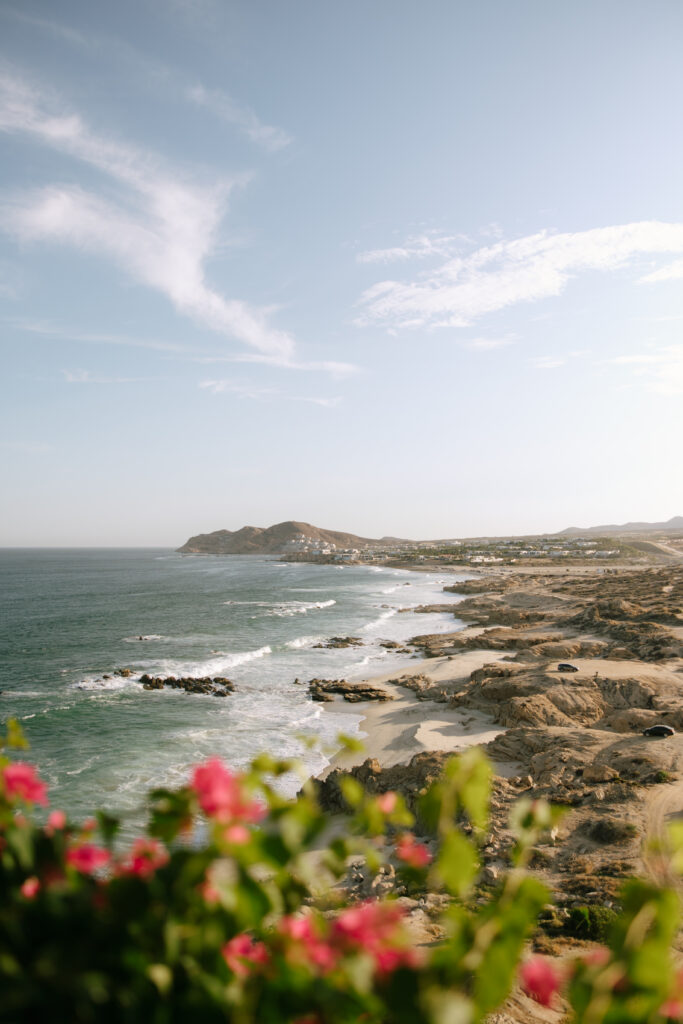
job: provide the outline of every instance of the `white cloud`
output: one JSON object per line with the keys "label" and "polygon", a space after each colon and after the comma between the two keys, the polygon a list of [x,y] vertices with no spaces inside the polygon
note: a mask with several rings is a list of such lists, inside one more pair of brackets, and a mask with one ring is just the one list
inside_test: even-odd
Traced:
{"label": "white cloud", "polygon": [[[39,17],[11,8],[0,8],[0,16],[6,16],[24,23],[81,50],[85,50],[91,55],[93,51],[123,67],[128,76],[132,74],[155,86],[173,101],[182,100],[205,108],[222,121],[233,125],[245,134],[256,144],[272,152],[291,144],[292,139],[283,129],[263,123],[253,110],[222,91],[208,89],[200,83],[190,84],[186,76],[115,36],[78,31],[62,23]],[[206,20],[206,14],[195,13],[193,20]]]}
{"label": "white cloud", "polygon": [[229,393],[242,397],[261,400],[279,395],[277,389],[245,384],[239,384],[229,380],[221,379],[215,379],[213,380],[206,380],[199,383],[199,387],[208,391],[212,394]]}
{"label": "white cloud", "polygon": [[42,321],[33,321],[20,318],[4,318],[2,322],[16,329],[47,338],[79,342],[88,344],[126,346],[173,353],[186,353],[193,352],[192,348],[174,343],[150,339],[146,339],[100,332],[85,332],[79,329],[73,330]]}
{"label": "white cloud", "polygon": [[242,354],[233,356],[200,358],[198,361],[206,363],[221,362],[242,362],[257,363],[285,369],[328,373],[334,377],[341,378],[347,377],[359,372],[359,366],[344,362],[322,360],[304,361],[283,357],[252,354]]}
{"label": "white cloud", "polygon": [[275,388],[264,388],[248,384],[237,383],[229,379],[219,379],[215,380],[206,380],[199,383],[199,387],[208,391],[213,394],[221,394],[225,393],[232,394],[245,398],[263,401],[275,399],[285,401],[303,402],[329,408],[337,406],[341,401],[341,397],[323,397],[293,396],[284,394]]}
{"label": "white cloud", "polygon": [[206,284],[205,264],[215,248],[218,228],[224,213],[227,196],[238,180],[207,186],[192,182],[183,174],[166,170],[155,155],[93,133],[77,115],[57,109],[44,97],[13,76],[3,73],[0,77],[0,130],[29,136],[95,168],[119,186],[119,196],[107,199],[73,185],[55,185],[6,199],[1,206],[3,228],[26,240],[62,242],[110,256],[140,282],[164,294],[182,314],[189,315],[210,329],[235,338],[269,356],[290,358],[294,345],[291,336],[268,325],[265,312],[239,300],[226,298]]}
{"label": "white cloud", "polygon": [[76,370],[64,370],[62,371],[67,382],[77,384],[117,384],[134,382],[142,379],[141,378],[119,377],[110,377],[92,372],[84,369]]}
{"label": "white cloud", "polygon": [[672,263],[656,271],[650,273],[640,278],[640,283],[657,283],[663,281],[683,278],[683,259]]}
{"label": "white cloud", "polygon": [[316,397],[293,397],[288,400],[310,403],[327,408],[333,408],[339,405],[341,401],[340,395],[335,397],[328,398]]}
{"label": "white cloud", "polygon": [[255,143],[272,152],[282,149],[291,143],[291,137],[282,129],[263,123],[251,109],[237,102],[227,94],[220,90],[206,88],[199,83],[185,90],[185,97],[191,102],[210,111],[221,120],[238,127]]}
{"label": "white cloud", "polygon": [[389,280],[378,282],[363,293],[359,303],[364,310],[355,322],[359,325],[379,324],[390,327],[466,327],[485,315],[515,304],[534,301],[559,295],[573,278],[585,271],[612,271],[627,266],[644,255],[683,253],[683,223],[639,222],[572,233],[553,233],[546,231],[511,241],[501,241],[449,259],[435,269],[424,272],[407,281]]}
{"label": "white cloud", "polygon": [[628,367],[632,372],[649,391],[666,396],[676,396],[683,395],[683,344],[651,346],[646,352],[626,354],[604,361],[603,365]]}
{"label": "white cloud", "polygon": [[452,254],[455,245],[467,240],[464,235],[452,236],[428,232],[423,234],[409,237],[401,246],[365,251],[358,254],[356,258],[358,263],[384,263],[398,261],[403,261],[414,258],[424,258],[430,256],[444,256]]}
{"label": "white cloud", "polygon": [[537,369],[550,370],[560,368],[566,364],[566,360],[561,358],[545,357],[538,357],[531,360],[532,365]]}
{"label": "white cloud", "polygon": [[485,337],[474,338],[464,343],[465,347],[477,351],[486,351],[495,350],[513,344],[515,336],[509,335],[507,336],[489,338]]}

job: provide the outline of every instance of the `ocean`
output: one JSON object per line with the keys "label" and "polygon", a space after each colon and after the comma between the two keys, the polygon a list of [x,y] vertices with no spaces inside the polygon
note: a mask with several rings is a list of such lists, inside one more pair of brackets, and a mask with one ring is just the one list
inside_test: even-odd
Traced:
{"label": "ocean", "polygon": [[[124,816],[124,834],[140,825],[145,791],[152,787],[185,783],[192,765],[215,753],[237,769],[262,750],[281,757],[299,756],[309,774],[321,772],[337,748],[337,733],[362,734],[361,716],[353,705],[333,710],[310,701],[305,684],[312,677],[357,679],[405,666],[406,658],[379,646],[382,640],[403,640],[420,633],[452,631],[461,624],[450,614],[415,613],[404,609],[458,598],[443,594],[442,586],[466,577],[381,567],[277,562],[272,556],[186,556],[164,549],[0,549],[0,723],[12,716],[19,720],[31,745],[30,757],[50,786],[51,806],[63,808],[76,819],[88,816],[99,806]],[[228,676],[237,690],[225,699],[170,690],[144,691],[138,679],[145,672],[153,675]],[[364,646],[339,649],[315,649],[313,645],[340,634],[361,637]],[[116,668],[130,668],[129,679],[111,675]]]}

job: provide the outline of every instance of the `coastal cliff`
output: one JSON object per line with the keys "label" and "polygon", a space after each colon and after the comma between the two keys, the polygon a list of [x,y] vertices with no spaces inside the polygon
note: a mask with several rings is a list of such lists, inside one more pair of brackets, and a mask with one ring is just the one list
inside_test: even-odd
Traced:
{"label": "coastal cliff", "polygon": [[350,548],[361,549],[371,546],[389,543],[393,538],[372,539],[360,537],[352,534],[322,529],[307,523],[295,521],[288,521],[266,528],[246,526],[236,531],[220,530],[191,537],[178,551],[182,553],[225,554],[280,554],[302,550],[315,544],[325,547],[344,549]]}

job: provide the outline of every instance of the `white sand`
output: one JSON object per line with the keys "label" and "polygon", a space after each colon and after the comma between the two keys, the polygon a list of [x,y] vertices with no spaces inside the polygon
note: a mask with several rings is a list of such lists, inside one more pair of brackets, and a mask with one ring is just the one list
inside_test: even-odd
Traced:
{"label": "white sand", "polygon": [[441,658],[407,661],[402,669],[362,681],[385,689],[396,698],[389,702],[368,701],[348,705],[341,697],[329,704],[337,713],[348,709],[350,714],[362,714],[361,734],[364,750],[360,752],[340,751],[323,775],[335,768],[348,768],[361,763],[368,757],[376,758],[383,767],[407,761],[416,753],[427,751],[461,751],[472,745],[487,743],[505,730],[496,725],[490,717],[474,710],[449,708],[447,704],[418,698],[412,691],[393,685],[386,685],[387,681],[405,675],[425,674],[433,683],[442,683],[447,691],[456,692],[459,684],[468,679],[472,671],[486,664],[501,660],[505,653],[478,650]]}

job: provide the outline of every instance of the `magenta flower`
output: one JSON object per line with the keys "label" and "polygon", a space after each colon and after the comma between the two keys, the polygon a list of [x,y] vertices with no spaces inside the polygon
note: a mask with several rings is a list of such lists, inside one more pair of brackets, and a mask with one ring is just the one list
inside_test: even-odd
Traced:
{"label": "magenta flower", "polygon": [[77,870],[85,874],[91,874],[108,863],[110,859],[109,853],[104,849],[93,844],[87,843],[83,843],[73,847],[67,852],[66,858],[66,862]]}
{"label": "magenta flower", "polygon": [[20,888],[21,894],[27,899],[34,899],[38,892],[41,884],[37,876],[31,876],[24,881]]}
{"label": "magenta flower", "polygon": [[559,991],[562,980],[562,975],[554,965],[539,955],[526,961],[520,968],[519,975],[523,990],[533,999],[546,1007],[551,1005],[555,993]]}
{"label": "magenta flower", "polygon": [[38,803],[44,806],[48,804],[46,784],[39,779],[34,766],[23,763],[11,763],[2,769],[5,793],[8,798],[16,797],[34,803]]}
{"label": "magenta flower", "polygon": [[376,802],[379,809],[383,814],[391,814],[396,809],[397,803],[397,794],[393,791],[389,791],[378,796]]}
{"label": "magenta flower", "polygon": [[432,856],[426,846],[415,839],[415,838],[410,832],[401,837],[399,841],[396,845],[396,854],[398,858],[412,868],[420,869],[425,867],[432,861]]}
{"label": "magenta flower", "polygon": [[191,785],[197,794],[200,806],[206,815],[223,824],[230,824],[234,822],[255,822],[261,820],[264,815],[264,811],[261,805],[247,797],[243,792],[242,779],[227,769],[219,758],[213,757],[194,769]]}
{"label": "magenta flower", "polygon": [[288,941],[286,956],[290,962],[307,966],[323,974],[333,970],[337,964],[339,958],[338,953],[321,931],[312,917],[309,915],[297,917],[291,916],[281,918],[278,927],[280,932]]}
{"label": "magenta flower", "polygon": [[370,900],[347,909],[338,916],[333,926],[333,938],[338,945],[347,950],[363,950],[373,958],[377,970],[381,973],[389,973],[401,966],[417,967],[419,963],[419,954],[410,947],[408,937],[403,926],[403,914],[401,909],[394,905]]}
{"label": "magenta flower", "polygon": [[169,861],[169,856],[164,846],[156,839],[141,837],[135,841],[130,852],[128,860],[123,863],[122,868],[124,872],[144,878],[152,877],[156,870],[164,866]]}
{"label": "magenta flower", "polygon": [[66,813],[62,810],[54,810],[49,814],[47,823],[49,827],[58,830],[64,829],[67,822]]}
{"label": "magenta flower", "polygon": [[267,949],[263,943],[255,941],[245,933],[236,936],[223,946],[221,952],[230,970],[239,977],[247,977],[255,968],[267,964],[269,957]]}

